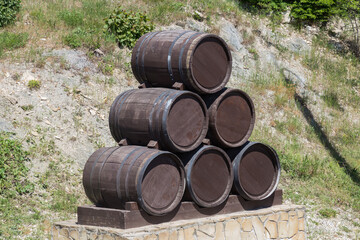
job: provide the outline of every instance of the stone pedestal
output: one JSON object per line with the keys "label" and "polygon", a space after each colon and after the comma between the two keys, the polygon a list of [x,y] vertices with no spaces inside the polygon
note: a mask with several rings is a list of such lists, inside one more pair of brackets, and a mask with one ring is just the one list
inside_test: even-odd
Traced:
{"label": "stone pedestal", "polygon": [[52,229],[52,239],[81,240],[89,239],[94,240],[139,240],[143,239],[154,240],[188,240],[217,239],[221,240],[256,239],[306,239],[305,228],[305,207],[294,205],[280,205],[263,209],[248,211],[237,212],[196,219],[183,220],[129,229],[122,229],[80,225],[74,221],[70,221],[55,223]]}

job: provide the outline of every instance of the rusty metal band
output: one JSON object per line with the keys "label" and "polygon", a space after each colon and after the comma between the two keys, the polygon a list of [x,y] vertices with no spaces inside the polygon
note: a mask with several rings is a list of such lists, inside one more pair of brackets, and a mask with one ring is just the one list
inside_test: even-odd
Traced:
{"label": "rusty metal band", "polygon": [[[149,83],[146,77],[145,68],[144,63],[145,51],[142,52],[141,63],[141,71],[142,69],[141,73],[144,73],[140,75],[143,75],[142,78],[145,84],[148,83]],[[156,35],[160,33],[161,32],[153,32],[155,33],[151,35],[144,43],[144,48],[146,48],[146,47],[152,38],[156,36]]]}
{"label": "rusty metal band", "polygon": [[144,38],[141,42],[138,49],[137,50],[135,59],[136,61],[136,71],[140,78],[141,78],[140,73],[140,68],[138,60],[139,59],[140,51],[141,48],[145,40],[149,37],[155,34],[156,32],[152,33],[150,33],[146,36]]}
{"label": "rusty metal band", "polygon": [[172,140],[168,134],[167,129],[167,119],[172,105],[178,97],[184,93],[184,91],[177,91],[176,90],[175,95],[173,95],[170,100],[166,102],[166,107],[165,105],[163,116],[162,114],[162,119],[161,123],[162,125],[163,135],[165,138],[170,140],[169,143],[169,144],[172,143]]}
{"label": "rusty metal band", "polygon": [[153,135],[155,139],[153,140],[159,141],[159,144],[161,144],[161,140],[160,142],[161,136],[160,121],[156,121],[160,118],[160,112],[162,107],[166,102],[167,101],[169,96],[174,93],[175,90],[169,89],[166,93],[161,101],[158,106],[156,110],[153,114],[155,119],[156,123],[153,129]]}
{"label": "rusty metal band", "polygon": [[124,97],[124,94],[127,92],[124,92],[119,95],[118,95],[112,104],[111,109],[110,107],[109,118],[109,125],[110,131],[114,139],[118,138],[116,136],[115,128],[116,130],[115,122],[113,125],[112,123],[116,118],[116,107],[118,103],[118,101]]}
{"label": "rusty metal band", "polygon": [[[120,148],[121,147],[116,147],[106,158],[101,164],[99,171],[98,182],[98,189],[101,189],[100,187],[101,173],[103,168],[105,164],[109,158],[114,152]],[[102,191],[100,190],[99,195],[101,198],[102,202],[105,202],[103,197],[102,195]]]}
{"label": "rusty metal band", "polygon": [[[126,196],[129,196],[128,181],[129,175],[129,171],[130,173],[131,169],[138,158],[147,153],[154,151],[153,149],[149,149],[147,148],[146,150],[136,155],[132,161],[131,161],[126,174],[125,181],[125,186]],[[156,153],[156,152],[154,153],[150,153],[148,156],[150,157],[151,155]]]}
{"label": "rusty metal band", "polygon": [[119,107],[116,106],[115,119],[115,128],[114,130],[117,135],[120,138],[118,139],[119,141],[123,138],[121,132],[121,126],[119,124],[119,114],[122,108],[122,107],[126,100],[131,94],[134,90],[128,90],[128,91],[124,93],[122,99],[120,99],[117,105],[119,105]]}
{"label": "rusty metal band", "polygon": [[105,148],[105,150],[101,152],[101,153],[96,159],[93,164],[91,169],[90,176],[89,175],[90,179],[89,183],[90,187],[90,193],[93,198],[94,202],[96,200],[92,186],[92,177],[96,164],[100,158],[104,153],[110,149],[111,148]]}
{"label": "rusty metal band", "polygon": [[[158,119],[160,120],[164,118],[164,115],[166,120],[167,118],[167,114],[165,114],[166,108],[166,107],[163,110],[162,117],[160,117],[160,113],[162,106],[166,106],[170,103],[173,101],[173,97],[174,95],[178,95],[178,91],[174,90],[169,90],[169,94],[165,97],[159,106],[156,113],[155,114],[156,119]],[[158,143],[162,143],[162,141],[160,141],[164,135],[164,133],[160,130],[166,131],[166,129],[164,129],[161,121],[159,121],[157,125],[156,123],[155,129],[155,133],[157,133],[158,134],[157,139],[160,142]],[[166,143],[165,140],[163,143],[167,144]]]}
{"label": "rusty metal band", "polygon": [[168,67],[168,71],[170,78],[171,81],[174,82],[173,73],[172,69],[171,64],[172,51],[175,44],[183,35],[189,32],[192,32],[190,31],[186,31],[182,33],[176,38],[175,38],[171,45],[169,49],[167,60]]}
{"label": "rusty metal band", "polygon": [[116,176],[116,190],[118,198],[121,202],[121,199],[122,201],[121,196],[120,183],[121,171],[124,165],[127,160],[133,153],[142,148],[144,147],[138,147],[134,149],[129,153],[128,153],[124,159],[122,161],[118,169]]}
{"label": "rusty metal band", "polygon": [[[169,94],[169,91],[165,91],[159,95],[156,99],[153,105],[149,115],[149,126],[148,126],[150,138],[153,140],[155,140],[156,137],[154,133],[152,125],[153,123],[153,116],[155,109],[158,104],[159,100],[164,97],[166,98],[167,97],[163,95]],[[163,100],[160,103],[161,106]]]}
{"label": "rusty metal band", "polygon": [[198,33],[195,33],[189,37],[183,45],[180,51],[179,60],[179,70],[181,81],[181,82],[185,82],[186,81],[184,77],[184,74],[182,68],[182,57],[186,46],[191,39],[196,36],[202,34],[201,32],[196,32]]}

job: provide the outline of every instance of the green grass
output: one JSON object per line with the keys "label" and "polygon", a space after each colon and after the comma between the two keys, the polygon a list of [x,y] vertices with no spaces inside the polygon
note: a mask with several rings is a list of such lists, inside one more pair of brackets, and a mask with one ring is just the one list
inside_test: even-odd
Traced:
{"label": "green grass", "polygon": [[336,211],[330,208],[322,208],[324,209],[320,209],[318,212],[322,217],[327,218],[332,218],[336,217],[337,213]]}
{"label": "green grass", "polygon": [[0,33],[0,56],[2,55],[5,50],[11,50],[23,47],[25,46],[28,40],[28,34],[26,33],[14,33],[6,31]]}

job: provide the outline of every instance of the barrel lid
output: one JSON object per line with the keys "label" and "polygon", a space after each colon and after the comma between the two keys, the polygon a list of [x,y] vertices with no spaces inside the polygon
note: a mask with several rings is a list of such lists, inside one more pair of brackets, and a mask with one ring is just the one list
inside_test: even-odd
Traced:
{"label": "barrel lid", "polygon": [[208,127],[208,117],[207,110],[205,104],[201,98],[197,95],[188,91],[181,91],[182,93],[174,98],[174,101],[167,107],[166,111],[168,111],[167,118],[163,123],[166,130],[166,133],[169,137],[174,145],[181,151],[190,151],[196,148],[200,145],[206,134]]}
{"label": "barrel lid", "polygon": [[202,146],[194,155],[186,166],[187,178],[187,185],[192,198],[199,206],[206,207],[214,207],[219,205],[225,201],[231,189],[233,177],[232,167],[229,159],[225,152],[219,148],[214,146]]}
{"label": "barrel lid", "polygon": [[233,163],[235,172],[234,176],[235,180],[235,187],[240,194],[245,198],[249,200],[261,200],[270,196],[275,190],[278,184],[280,175],[280,165],[278,157],[275,151],[270,147],[264,144],[255,142],[251,142],[242,149],[242,150],[236,157]]}
{"label": "barrel lid", "polygon": [[227,147],[237,147],[243,145],[249,138],[254,127],[255,117],[255,112],[253,103],[250,97],[244,92],[238,89],[228,89],[219,97],[219,101],[217,104],[216,115],[214,119],[215,130],[220,139],[225,143]]}
{"label": "barrel lid", "polygon": [[231,54],[227,45],[224,40],[217,36],[213,34],[202,34],[194,41],[195,47],[190,58],[189,67],[191,71],[190,73],[200,89],[205,90],[204,92],[209,93],[213,93],[218,91],[224,87],[228,81],[230,77],[232,66],[232,59]]}
{"label": "barrel lid", "polygon": [[147,160],[138,176],[137,189],[139,203],[146,212],[152,215],[163,215],[170,212],[176,208],[180,202],[184,192],[185,186],[185,173],[183,165],[176,155],[169,152],[159,151],[159,152]]}

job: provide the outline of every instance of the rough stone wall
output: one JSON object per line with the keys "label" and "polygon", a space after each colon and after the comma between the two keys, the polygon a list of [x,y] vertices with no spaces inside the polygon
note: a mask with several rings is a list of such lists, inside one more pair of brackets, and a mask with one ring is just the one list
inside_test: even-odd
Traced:
{"label": "rough stone wall", "polygon": [[290,239],[294,240],[299,239],[306,239],[305,224],[305,208],[301,206],[289,205],[283,205],[254,211],[247,211],[205,218],[165,223],[157,225],[151,225],[143,227],[123,230],[121,229],[97,227],[92,226],[78,225],[73,221],[54,223],[52,231],[52,239],[56,240],[60,239],[71,240],[136,240],[205,240],[216,239],[220,240],[257,239]]}

